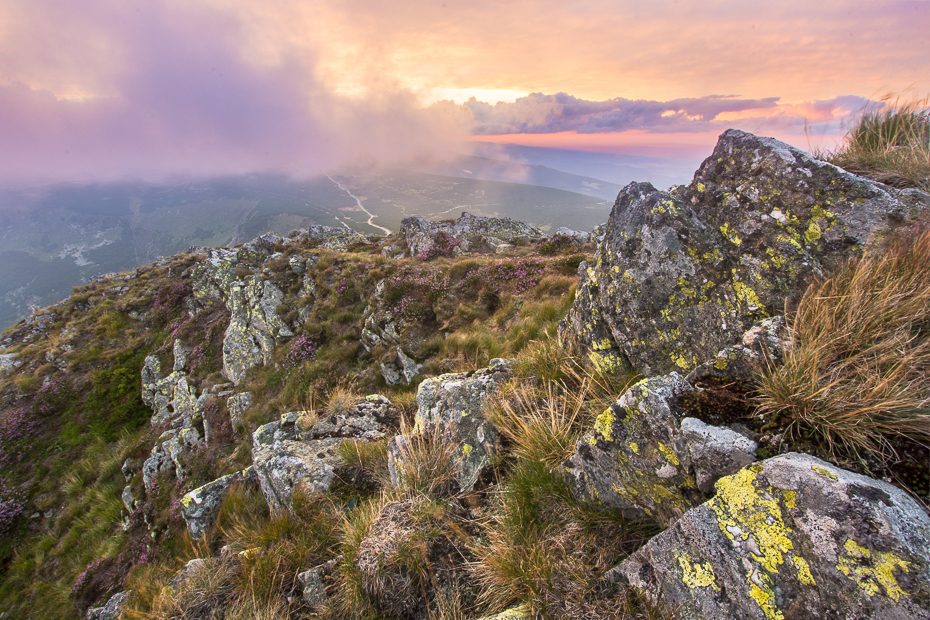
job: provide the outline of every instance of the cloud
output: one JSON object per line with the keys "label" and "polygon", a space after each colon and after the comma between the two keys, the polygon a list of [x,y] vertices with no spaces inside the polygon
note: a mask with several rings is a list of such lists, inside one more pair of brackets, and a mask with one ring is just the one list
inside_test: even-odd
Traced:
{"label": "cloud", "polygon": [[[242,21],[221,10],[192,4],[182,6],[163,0],[142,4],[97,2],[89,6],[60,0],[30,0],[26,30],[46,35],[29,44],[29,37],[13,37],[25,46],[19,50],[19,65],[24,67],[32,56],[39,84],[28,84],[22,79],[0,84],[0,169],[4,181],[106,179],[127,176],[146,178],[176,175],[190,176],[272,170],[308,176],[339,165],[389,163],[422,157],[457,146],[468,135],[462,111],[446,105],[423,109],[413,94],[389,81],[373,85],[364,97],[349,97],[332,92],[316,75],[316,57],[305,49],[279,48],[273,60],[258,62],[244,54],[249,33]],[[69,44],[62,54],[50,59],[41,48],[70,21],[98,37],[94,45]],[[27,79],[30,73],[23,69],[18,77]],[[105,59],[99,49],[110,50]],[[9,55],[10,37],[4,51]]]}
{"label": "cloud", "polygon": [[460,106],[471,113],[473,133],[477,135],[521,134],[543,134],[575,131],[580,134],[607,133],[641,130],[653,133],[720,132],[732,126],[792,132],[802,132],[813,124],[820,130],[835,132],[845,126],[853,116],[870,103],[868,99],[856,96],[844,96],[796,104],[780,104],[778,97],[750,99],[718,95],[662,101],[632,100],[617,98],[604,101],[588,101],[563,93],[552,95],[533,93],[512,103],[499,102],[493,105],[471,99]]}

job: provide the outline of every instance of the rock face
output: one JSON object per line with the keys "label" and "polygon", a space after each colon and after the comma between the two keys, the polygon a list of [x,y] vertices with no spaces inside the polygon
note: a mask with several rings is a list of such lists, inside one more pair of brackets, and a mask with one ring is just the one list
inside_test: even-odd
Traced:
{"label": "rock face", "polygon": [[930,520],[917,503],[900,490],[888,484],[843,470],[810,456],[793,453],[782,455],[742,470],[717,482],[717,496],[696,508],[606,575],[643,591],[654,600],[658,598],[684,618],[699,620],[737,618],[764,620],[874,618],[893,619],[930,618]]}
{"label": "rock face", "polygon": [[580,440],[572,457],[565,462],[565,471],[576,494],[581,497],[600,500],[619,509],[630,519],[647,518],[666,525],[681,517],[686,511],[704,501],[717,478],[734,472],[755,460],[756,443],[727,428],[709,426],[694,418],[688,418],[675,408],[673,401],[682,394],[693,390],[692,386],[676,373],[641,381],[627,390],[619,400],[597,418],[594,431]]}
{"label": "rock face", "polygon": [[588,348],[591,362],[609,371],[631,365],[647,376],[691,369],[737,339],[754,322],[783,311],[785,300],[796,302],[810,280],[849,256],[882,240],[892,229],[915,221],[930,205],[930,196],[914,190],[898,190],[858,177],[780,142],[731,129],[721,136],[713,154],[702,164],[690,185],[663,192],[646,183],[631,183],[618,196],[592,264],[579,267],[579,286],[574,306],[561,327],[562,334],[573,334]]}
{"label": "rock face", "polygon": [[297,229],[293,230],[288,234],[288,238],[299,241],[305,240],[324,248],[334,250],[343,250],[353,244],[366,241],[366,238],[361,234],[353,230],[320,225],[312,225],[305,229]]}
{"label": "rock face", "polygon": [[470,373],[459,373],[447,374],[424,380],[418,388],[417,397],[416,432],[423,433],[441,431],[446,439],[457,446],[456,454],[458,473],[458,484],[462,490],[470,490],[477,481],[482,471],[490,463],[490,457],[498,439],[498,433],[482,412],[482,405],[489,395],[501,384],[511,378],[511,360],[493,359],[489,367]]}
{"label": "rock face", "polygon": [[540,230],[521,222],[507,218],[492,218],[477,216],[464,212],[456,221],[431,222],[419,217],[412,217],[402,220],[400,233],[405,236],[410,256],[421,255],[435,245],[438,237],[442,237],[444,242],[453,239],[451,250],[454,256],[472,252],[494,252],[515,242],[535,240],[545,236]]}

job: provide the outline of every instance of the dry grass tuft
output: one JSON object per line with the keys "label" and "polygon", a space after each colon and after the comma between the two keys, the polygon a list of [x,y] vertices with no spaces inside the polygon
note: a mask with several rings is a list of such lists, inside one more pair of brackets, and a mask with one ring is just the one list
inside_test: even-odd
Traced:
{"label": "dry grass tuft", "polygon": [[[908,103],[901,103],[899,99],[882,107],[865,111],[847,135],[846,143],[834,153],[826,155],[831,162],[848,170],[896,187],[916,187],[926,192],[930,190],[930,107],[928,98]],[[890,95],[883,99],[887,102],[891,99]]]}
{"label": "dry grass tuft", "polygon": [[842,265],[832,277],[810,285],[789,323],[795,332],[783,366],[766,370],[759,378],[760,410],[772,420],[786,422],[793,433],[811,434],[823,441],[831,451],[840,446],[853,451],[863,450],[888,454],[890,437],[903,436],[917,440],[930,441],[930,261],[930,229],[923,227],[889,244],[884,252]]}
{"label": "dry grass tuft", "polygon": [[331,390],[327,399],[325,409],[326,414],[332,416],[345,415],[357,404],[363,399],[354,389],[349,386],[338,386]]}

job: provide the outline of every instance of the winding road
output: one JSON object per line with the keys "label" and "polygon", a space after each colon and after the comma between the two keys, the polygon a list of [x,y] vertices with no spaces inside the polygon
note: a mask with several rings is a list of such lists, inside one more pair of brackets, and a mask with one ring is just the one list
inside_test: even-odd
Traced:
{"label": "winding road", "polygon": [[352,194],[347,188],[343,186],[337,181],[327,174],[327,178],[356,201],[359,208],[369,215],[369,218],[367,222],[368,225],[378,229],[384,231],[385,235],[390,235],[392,231],[382,226],[372,223],[373,218],[378,217],[367,210],[362,203],[359,198]]}

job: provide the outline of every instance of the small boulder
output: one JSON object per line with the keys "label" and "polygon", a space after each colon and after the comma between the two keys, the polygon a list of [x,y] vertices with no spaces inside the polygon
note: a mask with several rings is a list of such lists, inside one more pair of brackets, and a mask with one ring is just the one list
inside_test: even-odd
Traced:
{"label": "small boulder", "polygon": [[418,409],[415,430],[418,434],[439,430],[447,440],[457,446],[456,457],[458,473],[457,480],[461,490],[471,490],[484,470],[489,465],[491,455],[497,444],[498,432],[486,418],[482,410],[484,402],[499,385],[510,379],[512,371],[512,360],[492,359],[489,367],[467,373],[451,373],[424,380],[419,386],[417,394]]}
{"label": "small boulder", "polygon": [[195,540],[199,540],[215,520],[222,502],[233,484],[247,480],[250,476],[250,472],[246,470],[227,475],[191,491],[181,498],[181,514],[191,535]]}
{"label": "small boulder", "polygon": [[127,591],[117,593],[110,597],[106,604],[100,607],[88,609],[86,616],[87,620],[119,620],[123,608],[130,598],[131,592]]}
{"label": "small boulder", "polygon": [[695,620],[734,618],[769,620],[847,618],[930,619],[930,520],[924,510],[903,491],[886,483],[848,472],[809,455],[789,453],[756,464],[717,481],[717,496],[691,511],[606,575],[608,579],[634,587],[684,617]]}

